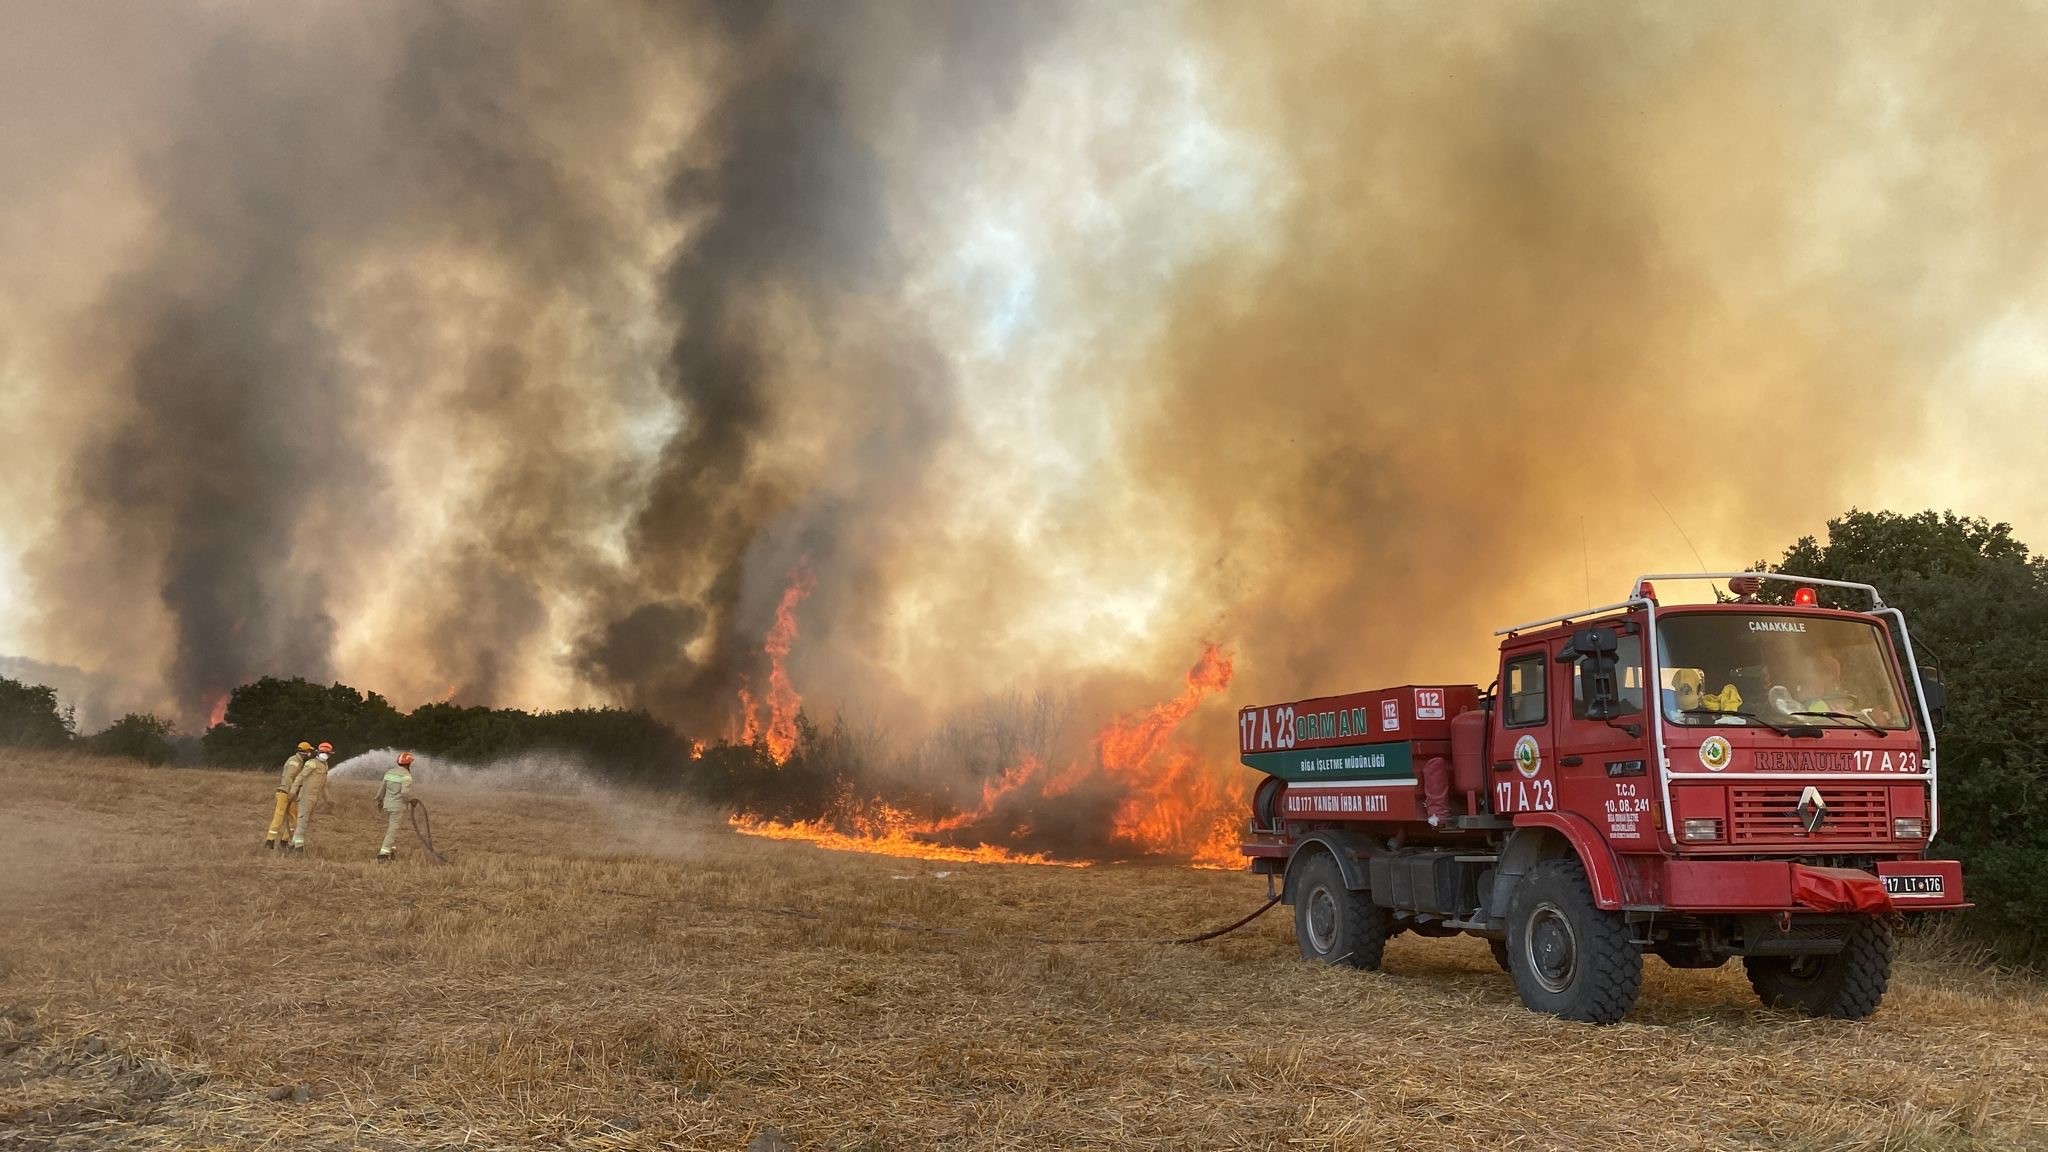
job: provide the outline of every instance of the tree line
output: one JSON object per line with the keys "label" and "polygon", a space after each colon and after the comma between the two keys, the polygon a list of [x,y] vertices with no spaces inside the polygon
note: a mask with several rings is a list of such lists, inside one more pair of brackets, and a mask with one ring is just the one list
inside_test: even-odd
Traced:
{"label": "tree line", "polygon": [[678,730],[645,711],[603,708],[540,712],[434,702],[404,713],[379,694],[344,685],[267,677],[232,690],[221,721],[199,736],[182,735],[171,721],[149,714],[130,714],[92,735],[78,733],[73,710],[61,704],[54,689],[0,678],[0,746],[71,751],[130,758],[147,764],[272,769],[300,740],[332,742],[338,761],[375,748],[401,748],[480,766],[528,753],[559,752],[574,755],[602,778],[619,783],[680,790],[728,810],[779,820],[817,820],[870,772],[843,719],[821,729],[802,713],[797,718],[798,742],[786,762],[777,763],[763,740],[740,745],[721,740],[697,747]]}
{"label": "tree line", "polygon": [[[1905,613],[1923,661],[1936,667],[1948,686],[1948,709],[1939,737],[1941,829],[1936,851],[1964,862],[1974,925],[2037,958],[2048,952],[2048,559],[2034,554],[2002,523],[1932,511],[1910,515],[1853,510],[1828,522],[1825,539],[1808,535],[1759,568],[1872,584]],[[222,722],[198,737],[182,736],[163,718],[132,713],[97,733],[81,735],[53,689],[0,678],[0,746],[77,749],[152,763],[192,763],[228,767],[271,766],[301,739],[332,741],[343,758],[376,747],[404,747],[474,764],[544,749],[575,753],[610,780],[681,790],[728,810],[779,819],[812,819],[887,788],[892,804],[943,814],[944,798],[935,787],[878,780],[874,734],[858,737],[839,719],[822,729],[800,716],[798,745],[787,762],[778,764],[761,744],[712,743],[695,754],[684,735],[642,710],[588,709],[542,713],[433,703],[404,714],[379,695],[336,684],[269,678],[233,690]]]}

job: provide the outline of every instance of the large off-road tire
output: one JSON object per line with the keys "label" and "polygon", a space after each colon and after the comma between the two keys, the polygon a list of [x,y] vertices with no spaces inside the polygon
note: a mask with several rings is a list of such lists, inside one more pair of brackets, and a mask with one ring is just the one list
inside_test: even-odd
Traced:
{"label": "large off-road tire", "polygon": [[1856,923],[1839,954],[1792,957],[1744,957],[1744,965],[1753,988],[1766,1006],[1800,1011],[1810,1016],[1857,1020],[1867,1018],[1877,1010],[1887,987],[1894,950],[1894,938],[1890,924],[1874,917]]}
{"label": "large off-road tire", "polygon": [[1537,864],[1516,887],[1510,910],[1507,946],[1510,972],[1521,1000],[1530,1009],[1585,1023],[1610,1024],[1622,1020],[1633,1006],[1639,991],[1643,960],[1621,915],[1597,908],[1583,865],[1575,859],[1553,859]]}
{"label": "large off-road tire", "polygon": [[1312,961],[1378,970],[1392,926],[1390,911],[1373,904],[1369,893],[1347,889],[1336,859],[1323,851],[1303,863],[1294,891],[1295,928],[1301,956]]}

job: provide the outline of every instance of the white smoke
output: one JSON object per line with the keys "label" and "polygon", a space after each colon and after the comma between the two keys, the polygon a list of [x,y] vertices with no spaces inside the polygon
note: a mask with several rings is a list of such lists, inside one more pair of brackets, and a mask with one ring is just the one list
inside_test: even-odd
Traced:
{"label": "white smoke", "polygon": [[[595,796],[608,788],[582,757],[562,752],[538,751],[477,763],[472,763],[416,752],[411,767],[416,784],[422,788],[530,791]],[[331,778],[377,780],[396,763],[400,748],[379,748],[343,760],[330,771]]]}
{"label": "white smoke", "polygon": [[[465,819],[490,804],[480,794],[526,793],[572,800],[570,805],[547,804],[557,842],[591,856],[693,858],[703,854],[708,829],[721,826],[723,820],[680,795],[648,793],[601,777],[582,757],[570,753],[539,751],[473,763],[414,751],[412,767],[416,788],[432,808],[435,833],[442,851],[476,851],[494,842]],[[330,779],[376,781],[394,764],[401,748],[379,748],[348,758],[330,769]]]}

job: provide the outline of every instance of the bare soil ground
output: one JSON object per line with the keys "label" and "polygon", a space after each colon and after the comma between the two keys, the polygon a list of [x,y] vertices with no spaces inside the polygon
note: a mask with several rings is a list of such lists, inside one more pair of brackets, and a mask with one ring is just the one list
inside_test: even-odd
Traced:
{"label": "bare soil ground", "polygon": [[451,866],[432,867],[412,843],[395,867],[371,863],[382,825],[363,782],[338,782],[307,859],[279,859],[260,850],[270,777],[0,756],[0,1148],[917,1148],[2048,1149],[2048,988],[1921,942],[1908,951],[1883,1012],[1863,1025],[1810,1021],[1760,1009],[1736,967],[1674,972],[1650,960],[1641,1005],[1625,1025],[1598,1030],[1528,1014],[1478,942],[1397,939],[1383,974],[1313,968],[1297,960],[1284,909],[1217,943],[1191,946],[1031,944],[1028,934],[1168,937],[1233,919],[1263,898],[1257,878],[1159,867],[1071,869],[931,864],[737,837],[707,815],[636,797],[422,789]]}

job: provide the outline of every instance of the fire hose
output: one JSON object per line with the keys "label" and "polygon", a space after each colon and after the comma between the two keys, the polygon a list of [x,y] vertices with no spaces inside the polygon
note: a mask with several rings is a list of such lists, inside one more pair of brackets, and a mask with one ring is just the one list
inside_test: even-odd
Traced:
{"label": "fire hose", "polygon": [[[1280,902],[1280,895],[1274,895],[1253,911],[1230,924],[1192,935],[1171,938],[1054,936],[1034,933],[1008,936],[997,935],[992,938],[1043,944],[1093,945],[1110,944],[1190,945],[1216,939],[1247,926]],[[954,937],[971,937],[979,934],[972,931],[901,922],[883,921],[880,926],[891,930]],[[809,920],[823,920],[822,915],[790,909],[761,909],[765,913]]]}
{"label": "fire hose", "polygon": [[435,849],[431,834],[431,818],[423,802],[416,799],[410,799],[408,805],[409,820],[414,831],[428,857],[438,864],[447,864],[448,860]]}
{"label": "fire hose", "polygon": [[1239,920],[1228,925],[1200,934],[1167,942],[1178,945],[1200,943],[1232,933],[1248,925],[1281,902],[1282,896],[1276,892],[1256,909]]}
{"label": "fire hose", "polygon": [[[1231,923],[1196,934],[1171,938],[1143,937],[1065,937],[1040,934],[996,935],[993,939],[1045,944],[1075,944],[1086,945],[1109,944],[1191,945],[1219,938],[1241,929],[1259,918],[1282,900],[1280,894],[1274,894],[1254,910]],[[947,928],[903,922],[883,921],[879,926],[890,930],[953,937],[972,937],[980,934],[964,929]],[[761,914],[813,921],[823,921],[823,914],[787,908],[754,908]],[[646,899],[660,899],[652,894],[601,887],[600,892]]]}
{"label": "fire hose", "polygon": [[1169,939],[1124,938],[1110,937],[1054,937],[1031,935],[1024,938],[1033,942],[1071,944],[1146,943],[1170,945],[1191,945],[1219,938],[1247,926],[1280,902],[1281,897],[1276,893],[1256,909],[1232,923],[1197,934]]}

